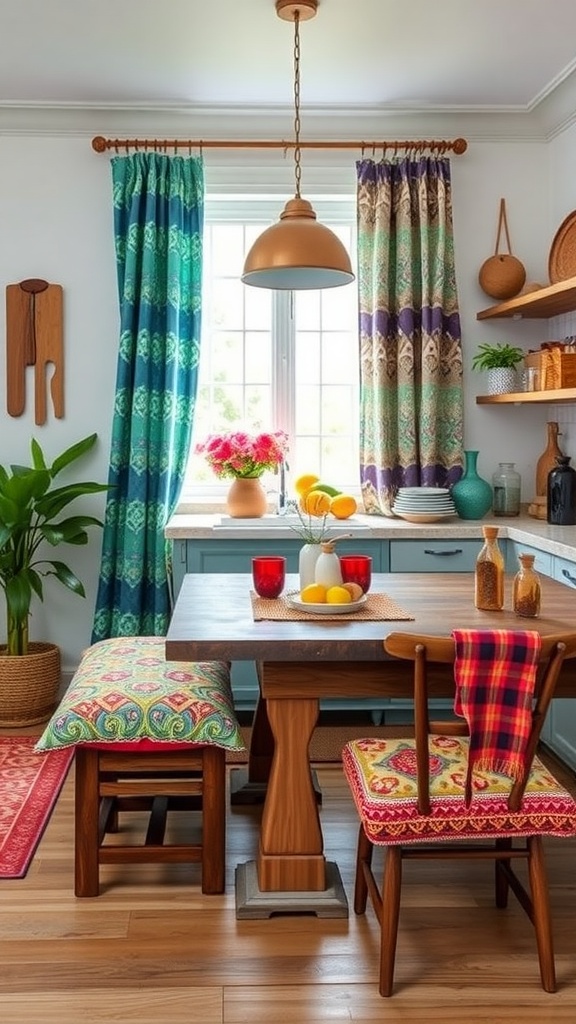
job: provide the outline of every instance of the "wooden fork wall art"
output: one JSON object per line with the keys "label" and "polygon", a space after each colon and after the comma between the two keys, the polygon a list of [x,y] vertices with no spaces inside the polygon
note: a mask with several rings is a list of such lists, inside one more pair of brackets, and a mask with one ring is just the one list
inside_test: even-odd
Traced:
{"label": "wooden fork wall art", "polygon": [[7,403],[8,414],[15,417],[23,415],[26,404],[27,367],[34,366],[35,423],[40,426],[46,422],[47,412],[47,392],[49,387],[55,418],[63,418],[64,412],[63,300],[63,287],[35,278],[6,286]]}

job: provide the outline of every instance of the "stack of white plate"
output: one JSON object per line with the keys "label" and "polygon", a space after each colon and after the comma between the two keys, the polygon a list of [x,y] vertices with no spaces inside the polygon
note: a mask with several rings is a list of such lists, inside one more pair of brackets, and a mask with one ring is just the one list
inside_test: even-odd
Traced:
{"label": "stack of white plate", "polygon": [[431,523],[455,516],[457,512],[450,492],[447,488],[433,487],[401,487],[398,491],[392,507],[393,514],[409,522],[418,523]]}

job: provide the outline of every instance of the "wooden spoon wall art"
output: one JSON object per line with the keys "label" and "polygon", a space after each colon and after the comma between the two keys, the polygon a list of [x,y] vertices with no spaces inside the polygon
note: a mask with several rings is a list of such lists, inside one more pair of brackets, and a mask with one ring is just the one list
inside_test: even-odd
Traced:
{"label": "wooden spoon wall art", "polygon": [[63,300],[62,286],[50,284],[42,279],[27,279],[17,284],[8,285],[6,289],[7,400],[7,408],[9,415],[16,417],[23,415],[26,404],[26,385],[27,367],[34,366],[35,421],[37,425],[45,424],[47,415],[47,390],[49,386],[55,418],[63,418],[64,412]]}

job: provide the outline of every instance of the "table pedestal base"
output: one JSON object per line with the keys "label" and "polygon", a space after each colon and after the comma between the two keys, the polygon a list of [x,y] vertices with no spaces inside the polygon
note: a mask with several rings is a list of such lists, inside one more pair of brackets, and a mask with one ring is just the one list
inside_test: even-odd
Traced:
{"label": "table pedestal base", "polygon": [[[230,772],[230,805],[252,805],[264,803],[268,781],[251,781],[249,775],[249,769],[245,767],[237,768],[233,767]],[[316,771],[312,770],[312,782],[318,806],[322,804],[322,793]]]}
{"label": "table pedestal base", "polygon": [[237,866],[235,879],[236,887],[236,918],[240,920],[247,919],[262,919],[281,914],[314,914],[319,918],[348,918],[348,903],[338,867],[335,862],[326,862],[326,873],[327,889],[319,891],[270,891],[262,892],[258,887],[258,878],[256,861],[248,861]]}

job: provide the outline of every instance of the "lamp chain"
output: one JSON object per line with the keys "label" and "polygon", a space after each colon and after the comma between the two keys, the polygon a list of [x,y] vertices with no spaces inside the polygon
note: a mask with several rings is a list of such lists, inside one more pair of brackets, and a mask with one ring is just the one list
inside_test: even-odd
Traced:
{"label": "lamp chain", "polygon": [[300,118],[300,45],[299,22],[299,11],[297,8],[294,13],[294,22],[295,26],[294,35],[294,93],[295,115],[294,123],[295,141],[294,153],[295,169],[295,197],[299,199],[301,196],[300,186],[301,182],[301,165],[300,130],[301,125]]}

